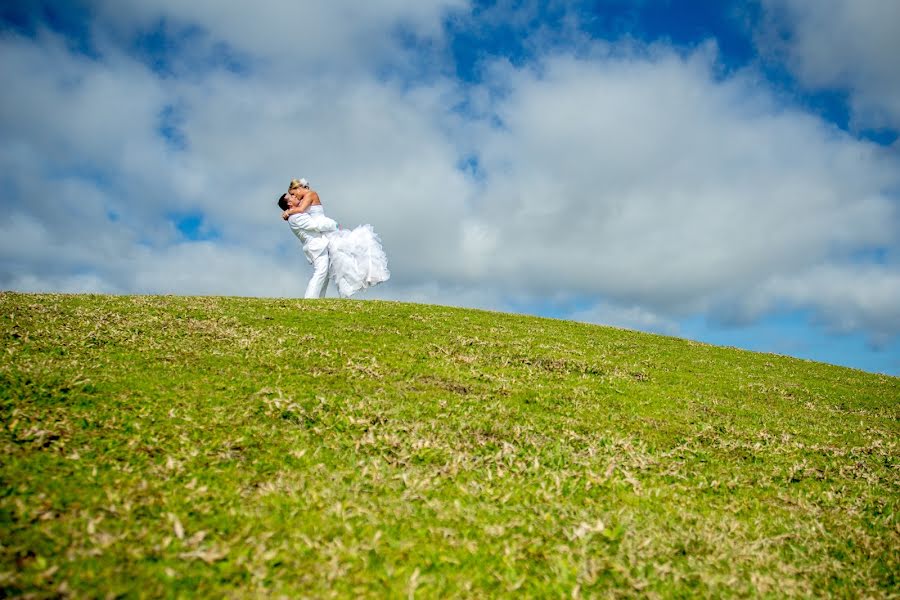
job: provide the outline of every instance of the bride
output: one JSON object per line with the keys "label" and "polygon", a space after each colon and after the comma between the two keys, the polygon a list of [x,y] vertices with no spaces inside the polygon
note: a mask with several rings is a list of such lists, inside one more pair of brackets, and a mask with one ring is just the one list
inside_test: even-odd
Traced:
{"label": "bride", "polygon": [[343,229],[332,219],[326,216],[319,197],[305,179],[292,179],[288,192],[278,198],[278,205],[283,211],[282,215],[301,242],[304,253],[314,270],[306,290],[305,298],[324,298],[329,276],[342,298],[350,297],[358,291],[388,280],[390,275],[387,265],[387,259],[378,237],[371,225],[362,225],[352,230]]}

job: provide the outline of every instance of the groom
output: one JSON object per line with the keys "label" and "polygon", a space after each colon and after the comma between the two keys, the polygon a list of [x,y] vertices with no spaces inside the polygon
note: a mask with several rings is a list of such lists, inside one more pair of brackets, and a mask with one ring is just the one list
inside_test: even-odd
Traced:
{"label": "groom", "polygon": [[305,209],[301,199],[296,195],[285,193],[278,198],[277,203],[283,212],[282,217],[287,221],[293,232],[301,242],[304,253],[314,270],[313,274],[308,284],[304,298],[323,298],[327,289],[329,264],[328,247],[329,241],[325,234],[325,230],[334,230],[329,224],[311,220],[305,212],[298,212]]}

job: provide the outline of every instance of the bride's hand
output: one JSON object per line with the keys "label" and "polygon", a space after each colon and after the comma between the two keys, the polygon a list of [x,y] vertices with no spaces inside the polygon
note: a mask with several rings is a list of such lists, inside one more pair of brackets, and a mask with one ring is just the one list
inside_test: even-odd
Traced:
{"label": "bride's hand", "polygon": [[285,220],[287,220],[288,219],[290,215],[289,215],[288,211],[283,211],[282,215],[282,219]]}

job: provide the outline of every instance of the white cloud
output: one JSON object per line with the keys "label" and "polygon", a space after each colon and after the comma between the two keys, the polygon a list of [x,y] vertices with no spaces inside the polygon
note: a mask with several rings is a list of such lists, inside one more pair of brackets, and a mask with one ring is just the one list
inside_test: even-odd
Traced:
{"label": "white cloud", "polygon": [[74,275],[66,274],[49,274],[45,276],[26,273],[14,276],[3,284],[3,288],[22,292],[41,293],[53,292],[58,293],[83,294],[87,293],[108,294],[123,294],[123,290],[112,285],[104,278],[89,274]]}
{"label": "white cloud", "polygon": [[832,264],[815,267],[795,278],[777,277],[765,283],[760,290],[749,299],[750,303],[759,302],[754,308],[760,312],[768,308],[765,303],[775,298],[802,308],[814,308],[822,320],[833,331],[845,333],[860,331],[868,332],[870,341],[876,346],[886,345],[900,333],[900,271],[890,266]]}
{"label": "white cloud", "polygon": [[201,187],[215,192],[196,201],[208,212],[214,224],[231,236],[258,240],[284,234],[274,207],[275,194],[284,189],[290,176],[305,176],[313,183],[332,215],[347,226],[369,221],[383,237],[389,249],[396,243],[394,257],[400,272],[418,278],[451,270],[458,247],[456,228],[463,216],[461,209],[470,191],[463,175],[455,167],[458,155],[441,128],[445,107],[438,88],[425,88],[410,94],[393,85],[363,78],[341,83],[324,79],[311,86],[281,86],[287,91],[284,97],[271,97],[265,80],[249,81],[228,76],[216,81],[209,90],[189,90],[186,96],[195,116],[184,129],[192,147],[189,171],[208,176]]}
{"label": "white cloud", "polygon": [[849,92],[855,119],[859,126],[899,128],[900,124],[900,51],[900,3],[890,0],[764,0],[768,22],[761,32],[759,41],[764,50],[785,57],[788,65],[804,84],[812,88],[845,90]]}
{"label": "white cloud", "polygon": [[629,329],[658,333],[668,335],[677,335],[680,330],[677,322],[653,313],[638,305],[626,306],[618,306],[604,302],[600,302],[588,309],[577,311],[567,315],[568,319],[589,323],[614,326]]}
{"label": "white cloud", "polygon": [[[456,168],[457,154],[444,134],[449,90],[440,83],[405,91],[397,82],[378,81],[372,72],[353,77],[324,71],[301,81],[263,70],[243,75],[216,68],[199,79],[159,77],[106,40],[103,59],[90,59],[68,51],[60,37],[44,32],[35,40],[10,35],[1,40],[0,72],[5,80],[16,81],[21,95],[11,95],[2,103],[2,127],[10,142],[0,154],[0,160],[16,184],[4,194],[9,216],[2,250],[6,266],[0,277],[1,285],[14,285],[23,270],[46,271],[55,260],[53,271],[91,267],[118,289],[224,293],[250,289],[262,294],[272,289],[271,268],[232,270],[241,249],[247,260],[294,260],[300,256],[277,215],[274,198],[294,175],[311,177],[333,215],[348,225],[371,221],[386,240],[397,280],[438,276],[457,263],[458,224],[467,194],[465,178]],[[206,255],[207,272],[199,276],[180,258],[190,252],[186,243],[175,256],[166,254],[179,237],[170,220],[172,214],[203,213],[204,221],[235,252]],[[171,148],[159,130],[160,115],[170,106],[177,107],[185,151]],[[136,256],[147,249],[173,261],[168,270]],[[29,92],[37,92],[40,101],[29,105]],[[108,217],[109,211],[121,215],[117,222]]]}
{"label": "white cloud", "polygon": [[6,135],[41,150],[39,159],[66,167],[102,163],[140,150],[151,141],[159,108],[164,100],[162,86],[138,63],[118,54],[103,62],[72,53],[60,37],[42,30],[34,40],[10,34],[0,37],[3,53],[0,63],[0,80],[5,82],[3,99],[0,103],[0,118]]}
{"label": "white cloud", "polygon": [[506,95],[494,106],[503,124],[477,140],[487,177],[480,217],[495,233],[498,249],[491,278],[510,287],[529,280],[531,289],[603,296],[625,306],[636,305],[671,315],[708,310],[723,302],[732,302],[776,274],[791,277],[857,248],[897,245],[897,209],[887,192],[898,183],[897,163],[875,146],[854,139],[799,111],[781,109],[750,72],[719,80],[708,50],[684,58],[664,49],[643,56],[575,58],[563,54],[547,58],[536,68],[506,69]]}
{"label": "white cloud", "polygon": [[[395,284],[392,279],[391,285],[379,286],[366,291],[362,296],[366,298],[384,300],[393,300],[447,306],[473,308],[492,311],[510,311],[509,298],[505,298],[497,288],[484,286],[443,284],[436,281],[423,281],[406,284]],[[334,294],[333,288],[328,295]]]}
{"label": "white cloud", "polygon": [[224,43],[238,54],[265,62],[275,69],[282,82],[299,81],[310,76],[317,76],[324,70],[337,71],[343,77],[381,62],[394,62],[407,57],[391,35],[401,28],[424,40],[439,41],[443,33],[442,18],[451,11],[467,11],[469,0],[379,0],[364,2],[353,0],[318,0],[298,2],[291,0],[258,0],[253,3],[224,3],[217,0],[195,0],[187,3],[177,0],[134,0],[124,3],[117,0],[92,0],[99,19],[115,30],[129,34],[151,30],[163,23],[174,36],[181,30],[198,28],[209,36],[208,44]]}

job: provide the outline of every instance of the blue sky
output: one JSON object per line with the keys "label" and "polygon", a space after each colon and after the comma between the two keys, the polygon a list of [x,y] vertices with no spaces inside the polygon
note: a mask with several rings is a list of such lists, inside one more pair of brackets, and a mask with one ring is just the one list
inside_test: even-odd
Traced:
{"label": "blue sky", "polygon": [[[372,223],[384,240],[394,277],[367,297],[479,307],[615,325],[900,375],[900,172],[898,160],[900,121],[900,5],[889,2],[762,0],[753,2],[688,0],[503,1],[260,2],[254,5],[166,0],[47,2],[37,0],[0,6],[0,79],[8,92],[0,102],[0,132],[4,137],[0,288],[36,291],[301,296],[309,269],[274,208],[274,199],[292,176],[310,178],[330,213],[344,224]],[[38,202],[48,192],[65,209],[48,214]]]}

